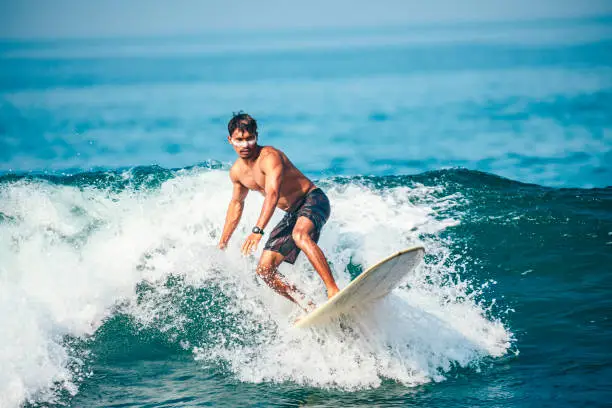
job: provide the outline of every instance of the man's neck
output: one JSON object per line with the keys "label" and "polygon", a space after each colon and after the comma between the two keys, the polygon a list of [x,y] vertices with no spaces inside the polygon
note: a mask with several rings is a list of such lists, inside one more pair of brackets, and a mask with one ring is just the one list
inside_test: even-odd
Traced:
{"label": "man's neck", "polygon": [[263,146],[256,145],[254,153],[251,157],[247,158],[240,158],[240,159],[244,164],[248,166],[252,166],[257,160],[260,154],[263,147]]}

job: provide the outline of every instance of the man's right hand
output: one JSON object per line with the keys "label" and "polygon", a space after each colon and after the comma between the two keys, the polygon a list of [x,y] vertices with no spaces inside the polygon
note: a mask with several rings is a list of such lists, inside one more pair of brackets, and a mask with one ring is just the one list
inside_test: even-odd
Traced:
{"label": "man's right hand", "polygon": [[221,250],[225,250],[227,247],[227,243],[221,242],[219,242],[217,246],[217,248]]}

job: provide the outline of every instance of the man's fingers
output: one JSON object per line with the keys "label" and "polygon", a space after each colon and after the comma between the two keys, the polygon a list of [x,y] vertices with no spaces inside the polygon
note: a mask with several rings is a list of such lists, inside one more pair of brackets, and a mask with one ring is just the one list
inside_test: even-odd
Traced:
{"label": "man's fingers", "polygon": [[257,239],[253,239],[249,236],[244,242],[241,247],[241,251],[243,255],[248,255],[255,251],[257,249],[259,241]]}
{"label": "man's fingers", "polygon": [[242,251],[243,255],[247,255],[251,252],[251,248],[253,243],[250,239],[247,239],[243,244],[241,248],[241,253]]}
{"label": "man's fingers", "polygon": [[255,243],[252,241],[249,242],[248,250],[248,254],[250,254],[254,251]]}

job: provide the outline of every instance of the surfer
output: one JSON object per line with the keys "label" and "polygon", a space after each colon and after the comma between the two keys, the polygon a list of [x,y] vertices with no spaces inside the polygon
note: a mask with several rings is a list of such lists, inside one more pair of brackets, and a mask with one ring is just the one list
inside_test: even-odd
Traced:
{"label": "surfer", "polygon": [[[245,199],[250,189],[262,193],[265,197],[260,215],[250,234],[241,246],[241,252],[247,256],[256,249],[276,208],[286,211],[285,216],[270,233],[256,270],[257,274],[275,291],[308,311],[316,306],[300,291],[283,277],[276,268],[284,261],[293,264],[302,250],[325,284],[329,299],[339,291],[324,254],[317,244],[321,230],[330,216],[330,203],[325,193],[295,167],[283,152],[271,146],[262,146],[258,144],[257,121],[246,113],[240,112],[232,117],[228,124],[228,140],[239,157],[230,169],[230,178],[233,185],[233,191],[218,247],[224,250],[240,220],[243,210]],[[308,306],[304,306],[300,302],[306,302]]]}

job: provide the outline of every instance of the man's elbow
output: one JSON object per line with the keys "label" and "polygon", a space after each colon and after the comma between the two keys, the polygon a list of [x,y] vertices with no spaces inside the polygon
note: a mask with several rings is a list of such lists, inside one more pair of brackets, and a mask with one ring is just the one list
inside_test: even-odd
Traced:
{"label": "man's elbow", "polygon": [[242,209],[244,206],[244,200],[236,199],[232,199],[230,203],[230,205],[233,209],[238,210],[242,210]]}

